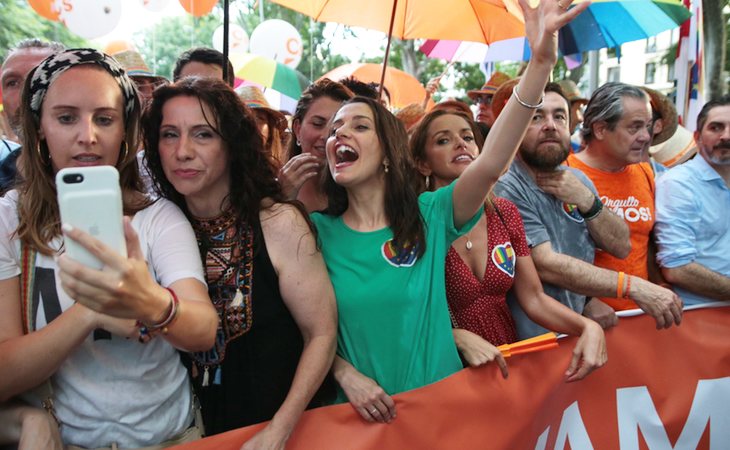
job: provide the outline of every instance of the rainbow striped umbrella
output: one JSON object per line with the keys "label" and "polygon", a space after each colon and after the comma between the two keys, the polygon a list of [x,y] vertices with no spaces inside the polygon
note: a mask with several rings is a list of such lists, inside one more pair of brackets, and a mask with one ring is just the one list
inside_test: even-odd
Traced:
{"label": "rainbow striped umbrella", "polygon": [[[560,30],[559,35],[559,48],[562,55],[571,55],[585,51],[616,47],[624,43],[647,38],[678,26],[691,16],[690,11],[678,0],[593,0],[589,8]],[[430,57],[463,62],[483,62],[509,60],[527,60],[530,56],[529,47],[524,37],[492,42],[489,46],[472,42],[428,40],[421,47],[421,51]]]}
{"label": "rainbow striped umbrella", "polygon": [[296,70],[267,57],[251,54],[231,54],[229,56],[233,65],[236,78],[241,80],[245,83],[254,84],[268,89],[272,89],[288,97],[295,99],[299,99],[303,90],[311,83],[306,77]]}

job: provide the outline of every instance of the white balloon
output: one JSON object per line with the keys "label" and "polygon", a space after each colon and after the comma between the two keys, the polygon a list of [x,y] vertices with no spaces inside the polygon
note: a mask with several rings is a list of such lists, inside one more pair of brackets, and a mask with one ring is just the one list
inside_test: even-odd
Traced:
{"label": "white balloon", "polygon": [[[236,24],[229,24],[229,54],[241,53],[245,53],[248,51],[249,43],[249,38],[247,32],[240,26]],[[221,25],[213,32],[212,42],[213,48],[223,53],[223,40],[224,34],[223,25]]]}
{"label": "white balloon", "polygon": [[117,26],[121,18],[121,11],[122,5],[121,0],[56,0],[55,4],[60,11],[59,18],[67,27],[72,32],[86,39],[92,39],[100,37],[109,33]]}
{"label": "white balloon", "polygon": [[167,7],[169,0],[139,0],[142,6],[147,10],[153,12],[159,12],[163,10]]}
{"label": "white balloon", "polygon": [[256,54],[268,57],[293,68],[298,66],[302,58],[303,48],[301,35],[296,28],[287,22],[279,19],[273,19],[262,22],[252,33],[250,39],[250,52]]}

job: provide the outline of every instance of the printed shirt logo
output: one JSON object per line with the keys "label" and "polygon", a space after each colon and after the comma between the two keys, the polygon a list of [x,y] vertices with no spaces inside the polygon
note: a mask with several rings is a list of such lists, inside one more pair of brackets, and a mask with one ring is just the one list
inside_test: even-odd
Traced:
{"label": "printed shirt logo", "polygon": [[563,203],[563,211],[569,219],[577,223],[584,223],[584,218],[580,214],[576,205],[565,203]]}
{"label": "printed shirt logo", "polygon": [[391,265],[395,267],[410,267],[414,265],[418,259],[417,256],[419,248],[418,244],[413,245],[407,244],[400,250],[396,247],[392,238],[383,244],[382,249],[382,254],[385,260]]}
{"label": "printed shirt logo", "polygon": [[495,246],[492,252],[491,257],[492,261],[498,269],[513,278],[515,273],[516,257],[514,250],[510,242],[508,241],[503,244]]}

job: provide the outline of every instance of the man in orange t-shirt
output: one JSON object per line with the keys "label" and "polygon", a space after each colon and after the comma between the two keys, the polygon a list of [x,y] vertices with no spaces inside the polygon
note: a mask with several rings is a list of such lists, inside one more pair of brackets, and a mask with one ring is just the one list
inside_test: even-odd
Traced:
{"label": "man in orange t-shirt", "polygon": [[[649,276],[649,250],[650,236],[655,222],[654,203],[655,185],[653,172],[649,164],[641,161],[651,141],[652,112],[648,97],[641,88],[621,83],[607,83],[594,93],[586,109],[582,132],[586,147],[584,151],[569,156],[567,164],[579,169],[593,181],[603,204],[626,221],[630,229],[631,253],[624,259],[619,259],[600,250],[596,251],[594,265],[626,274],[623,289],[624,298],[600,298],[604,303],[616,310],[639,308],[635,302],[629,299],[631,275],[647,280]],[[606,308],[606,314],[613,313]]]}

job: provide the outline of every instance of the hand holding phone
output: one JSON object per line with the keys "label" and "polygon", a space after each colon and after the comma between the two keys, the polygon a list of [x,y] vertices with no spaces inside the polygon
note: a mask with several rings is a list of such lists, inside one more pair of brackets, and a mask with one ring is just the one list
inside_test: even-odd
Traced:
{"label": "hand holding phone", "polygon": [[[99,240],[126,258],[127,254],[123,225],[123,213],[122,198],[118,171],[112,166],[64,168],[56,174],[56,183],[61,222],[82,230]],[[71,259],[95,269],[102,269],[104,264],[81,245],[72,239],[65,237],[64,242],[65,251]]]}

